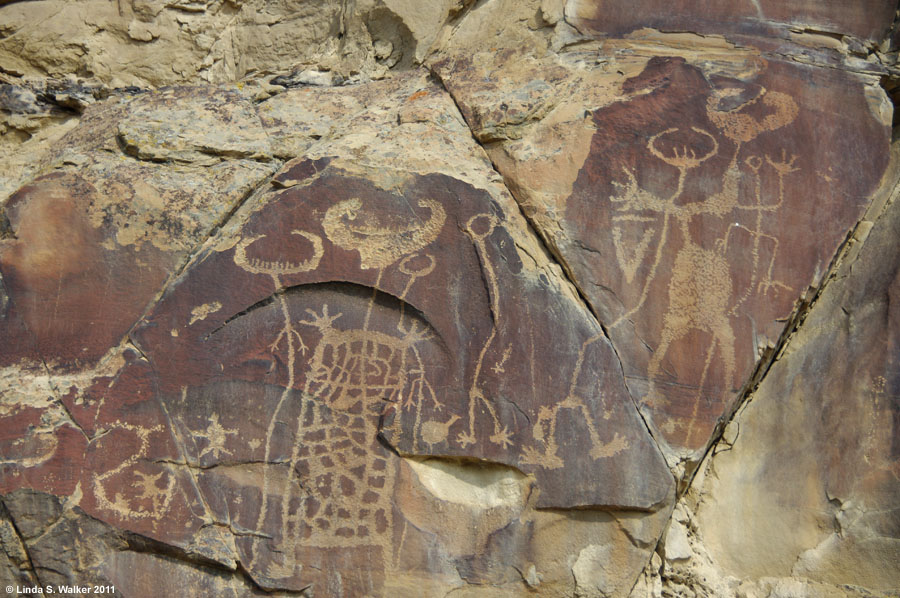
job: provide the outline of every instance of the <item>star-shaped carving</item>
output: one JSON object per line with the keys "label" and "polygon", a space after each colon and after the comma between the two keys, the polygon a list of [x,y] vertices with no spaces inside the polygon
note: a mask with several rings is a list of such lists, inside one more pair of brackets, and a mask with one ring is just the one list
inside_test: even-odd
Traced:
{"label": "star-shaped carving", "polygon": [[206,430],[194,432],[194,436],[206,439],[208,444],[201,452],[199,456],[202,459],[205,455],[210,454],[215,458],[220,458],[224,454],[233,454],[225,448],[225,444],[229,435],[237,435],[239,431],[232,429],[226,429],[219,422],[217,414],[212,414],[210,418],[210,423]]}

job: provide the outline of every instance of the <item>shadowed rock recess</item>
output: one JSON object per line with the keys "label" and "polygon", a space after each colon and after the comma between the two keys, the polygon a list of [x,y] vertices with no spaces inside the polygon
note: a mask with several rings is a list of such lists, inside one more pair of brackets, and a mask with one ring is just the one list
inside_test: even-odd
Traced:
{"label": "shadowed rock recess", "polygon": [[650,0],[344,0],[0,1],[0,588],[11,596],[82,588],[128,598],[181,596],[735,598],[900,597],[900,200],[900,147],[893,147],[894,98],[900,89],[898,5],[887,0],[698,2]]}

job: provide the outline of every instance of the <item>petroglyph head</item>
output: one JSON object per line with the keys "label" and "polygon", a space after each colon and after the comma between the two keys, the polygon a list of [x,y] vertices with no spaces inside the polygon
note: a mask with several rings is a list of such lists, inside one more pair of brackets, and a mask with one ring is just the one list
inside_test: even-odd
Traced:
{"label": "petroglyph head", "polygon": [[[707,117],[731,140],[742,143],[751,141],[764,132],[773,131],[789,124],[795,120],[799,111],[797,104],[789,95],[779,92],[768,92],[762,87],[757,95],[743,101],[738,101],[736,106],[730,107],[743,92],[741,88],[725,88],[714,92],[707,100]],[[769,113],[761,118],[747,112],[759,102]]]}
{"label": "petroglyph head", "polygon": [[653,155],[676,168],[689,170],[697,167],[718,153],[718,142],[711,134],[697,127],[692,126],[689,131],[676,128],[670,128],[654,135],[649,139],[647,144],[648,148]]}
{"label": "petroglyph head", "polygon": [[466,230],[474,239],[479,241],[484,239],[490,235],[498,224],[497,218],[490,214],[479,214],[469,219],[466,225]]}
{"label": "petroglyph head", "polygon": [[386,216],[383,206],[367,206],[358,198],[352,198],[338,203],[328,209],[322,221],[323,227],[329,240],[340,248],[359,252],[361,268],[366,269],[380,269],[392,264],[398,260],[419,250],[434,241],[443,226],[446,216],[444,209],[438,202],[428,199],[419,200],[416,205],[429,211],[428,219],[423,219],[417,214],[406,213]]}
{"label": "petroglyph head", "polygon": [[262,235],[242,239],[235,247],[234,262],[245,271],[260,274],[268,274],[274,276],[295,274],[310,271],[317,268],[323,254],[323,247],[321,238],[317,235],[305,231],[293,230],[290,234],[302,236],[312,244],[312,256],[307,259],[296,262],[280,259],[268,260],[247,256],[247,250],[250,246],[266,237]]}

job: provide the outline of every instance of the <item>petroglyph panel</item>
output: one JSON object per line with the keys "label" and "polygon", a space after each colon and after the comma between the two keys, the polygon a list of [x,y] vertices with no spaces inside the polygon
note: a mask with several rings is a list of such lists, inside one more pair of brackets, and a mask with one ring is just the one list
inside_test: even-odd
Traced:
{"label": "petroglyph panel", "polygon": [[[289,0],[300,21],[236,2],[82,2],[58,12],[60,2],[0,2],[0,38],[21,50],[0,74],[0,177],[8,180],[0,209],[0,580],[46,584],[112,584],[124,595],[307,596],[345,598],[697,595],[876,594],[897,587],[898,407],[896,229],[865,210],[885,168],[897,76],[896,5],[883,0],[610,1],[528,0],[333,3],[335,11]],[[123,43],[146,58],[179,31],[201,55],[118,72],[108,60],[59,63],[60,54],[111,57]],[[820,283],[847,229],[856,225],[842,263],[772,363],[773,344],[809,285]],[[710,434],[761,361],[761,381],[709,451]],[[275,72],[239,57],[249,12],[260,50],[288,70]],[[78,11],[72,36],[55,34]],[[164,87],[196,76],[195,86]],[[736,512],[748,533],[734,534]]]}
{"label": "petroglyph panel", "polygon": [[[174,456],[203,469],[194,481],[212,518],[248,532],[235,539],[236,556],[261,586],[271,588],[331,587],[334,571],[342,571],[345,596],[380,592],[386,575],[411,567],[405,543],[411,523],[396,495],[414,479],[400,473],[399,454],[475,458],[509,465],[534,476],[533,504],[548,507],[607,507],[656,510],[669,499],[673,482],[629,398],[615,355],[599,327],[544,274],[525,271],[501,208],[485,193],[446,176],[407,176],[399,187],[387,191],[324,162],[290,164],[275,180],[292,181],[288,189],[265,195],[238,226],[204,249],[133,335],[157,375],[158,396],[184,454]],[[135,472],[158,492],[122,498],[148,511],[174,499],[160,473]],[[101,493],[98,507],[115,511],[116,503]],[[541,355],[551,346],[557,358],[552,365]],[[134,432],[136,443],[152,431]]]}
{"label": "petroglyph panel", "polygon": [[[641,569],[671,507],[674,481],[627,392],[619,361],[601,328],[530,231],[447,95],[419,74],[356,90],[380,102],[374,111],[352,115],[351,134],[329,146],[336,152],[293,161],[251,195],[249,185],[274,167],[256,146],[185,123],[178,106],[195,98],[185,89],[145,105],[148,124],[126,118],[130,107],[89,113],[57,157],[84,165],[76,171],[70,164],[22,189],[5,208],[11,231],[0,242],[4,344],[1,376],[0,494],[28,487],[60,498],[70,512],[107,525],[138,551],[162,547],[194,563],[215,564],[272,591],[312,589],[318,597],[442,595],[467,583],[488,594],[541,586],[546,593],[573,593],[572,561],[589,546],[616,546],[621,559],[607,577],[623,596]],[[641,539],[608,511],[627,512],[646,527]],[[121,156],[115,136],[126,136],[136,144]],[[246,125],[252,113],[239,106],[231,117]],[[388,143],[380,137],[382,125],[402,134]],[[203,119],[218,119],[215,101],[200,112]],[[126,562],[98,547],[113,569]]]}
{"label": "petroglyph panel", "polygon": [[[602,318],[622,358],[630,389],[675,454],[687,455],[705,446],[713,425],[751,373],[760,350],[777,339],[783,320],[809,285],[818,283],[843,237],[862,212],[885,167],[884,159],[865,159],[873,145],[886,148],[888,128],[872,116],[861,85],[849,77],[771,62],[752,79],[710,78],[678,58],[652,59],[642,74],[624,82],[623,91],[632,97],[595,112],[592,148],[566,203],[565,238],[558,239],[561,250]],[[816,123],[827,116],[832,125],[825,131]],[[816,89],[829,89],[828,101],[815,94]],[[798,91],[796,78],[805,76],[807,84]]]}
{"label": "petroglyph panel", "polygon": [[530,219],[563,263],[606,327],[624,367],[628,387],[666,451],[670,464],[702,454],[714,425],[752,373],[759,356],[777,340],[794,305],[824,275],[835,252],[867,205],[885,170],[889,128],[883,95],[862,78],[836,71],[768,60],[751,53],[725,56],[714,43],[706,56],[647,57],[637,41],[629,52],[600,51],[605,64],[591,71],[564,67],[561,61],[481,55],[438,66],[477,131],[504,121],[505,96],[486,92],[478,82],[494,70],[515,73],[517,85],[530,88],[540,81],[553,81],[566,99],[550,104],[560,93],[547,95],[548,113],[539,121],[521,126],[487,149]]}

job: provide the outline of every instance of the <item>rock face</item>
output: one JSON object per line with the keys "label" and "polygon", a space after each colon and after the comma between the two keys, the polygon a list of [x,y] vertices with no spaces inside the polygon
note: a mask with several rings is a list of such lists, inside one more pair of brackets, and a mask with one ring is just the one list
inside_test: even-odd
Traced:
{"label": "rock face", "polygon": [[[39,360],[46,365],[53,396],[35,405],[31,393],[8,405],[3,491],[29,486],[44,500],[75,494],[79,513],[233,571],[240,565],[253,587],[330,595],[391,595],[425,582],[448,590],[464,582],[514,590],[526,583],[573,592],[571,566],[543,546],[557,546],[583,569],[613,549],[618,566],[601,577],[585,571],[582,582],[627,591],[645,561],[651,541],[630,541],[629,534],[657,537],[673,497],[673,478],[629,396],[615,352],[600,327],[537,242],[445,93],[420,74],[347,90],[290,91],[257,105],[224,89],[182,88],[144,94],[122,106],[93,110],[63,140],[62,156],[80,155],[77,171],[65,163],[16,193],[8,202],[11,239],[4,242],[4,282],[10,306],[25,305],[4,320],[17,343],[4,352],[8,364]],[[41,320],[42,308],[27,300],[60,278],[57,321]],[[103,554],[89,574],[121,587],[124,569],[107,570]],[[110,131],[123,155],[111,161],[97,131]],[[584,521],[547,513],[546,509],[590,509]],[[130,202],[111,203],[101,190],[117,183]],[[309,145],[322,122],[330,127],[330,142]],[[47,234],[78,239],[48,251]],[[232,196],[207,208],[211,192],[233,190]],[[154,294],[177,265],[184,264],[159,298]],[[108,287],[116,312],[92,293]],[[644,515],[621,524],[608,510]],[[67,206],[62,223],[48,206]],[[138,269],[146,286],[136,285],[129,274]],[[183,238],[200,247],[187,257]],[[244,174],[238,183],[213,174]],[[303,156],[279,164],[296,147]],[[339,116],[349,103],[358,113]],[[552,346],[555,360],[540,358]]]}
{"label": "rock face", "polygon": [[[273,169],[268,141],[253,105],[232,92],[195,89],[174,89],[155,94],[142,94],[90,107],[77,127],[55,144],[46,160],[46,172],[18,190],[6,201],[5,212],[12,238],[3,243],[1,273],[12,313],[0,323],[10,343],[0,360],[4,366],[16,361],[21,350],[32,350],[51,368],[74,369],[97,360],[110,348],[116,345],[187,256]],[[39,297],[56,296],[51,312]],[[228,156],[210,160],[210,154]]]}
{"label": "rock face", "polygon": [[900,588],[897,524],[898,365],[896,161],[891,160],[892,105],[884,89],[894,90],[893,5],[759,2],[710,6],[507,0],[417,3],[380,0],[354,3],[65,5],[51,1],[0,3],[0,147],[10,150],[0,164],[0,575],[18,595],[40,585],[100,584],[121,596],[197,595],[410,596],[700,596],[889,595]]}
{"label": "rock face", "polygon": [[836,278],[825,287],[804,321],[752,397],[728,425],[722,443],[706,462],[676,512],[682,513],[670,529],[689,536],[682,557],[672,562],[662,574],[678,582],[714,571],[731,582],[717,588],[705,588],[717,595],[734,595],[738,585],[758,586],[759,595],[895,595],[900,582],[896,509],[898,499],[897,390],[897,321],[895,299],[898,287],[897,236],[900,231],[900,207],[894,195],[878,220],[862,222],[853,248],[839,266]]}
{"label": "rock face", "polygon": [[[864,246],[842,266],[841,276],[828,286],[791,344],[772,367],[756,394],[730,425],[737,427],[732,450],[716,453],[700,486],[705,497],[695,511],[706,542],[729,574],[739,578],[797,576],[882,590],[900,588],[900,543],[894,522],[900,489],[896,428],[898,419],[898,343],[900,339],[896,301],[900,286],[897,239],[900,232],[900,205],[895,200],[872,229]],[[753,512],[765,514],[761,522],[737,536],[721,528],[724,514]],[[786,526],[793,530],[790,540],[773,544],[767,540]]]}
{"label": "rock face", "polygon": [[[726,52],[727,43],[706,44],[711,54],[645,57],[648,48],[634,47],[622,58],[614,50],[593,73],[554,58],[524,60],[516,53],[463,56],[438,63],[442,78],[458,97],[464,113],[531,219],[609,332],[623,365],[629,387],[673,465],[702,456],[717,420],[728,411],[767,345],[775,343],[795,303],[808,286],[818,285],[847,230],[859,220],[886,169],[889,139],[887,110],[860,75],[762,57],[759,51]],[[491,72],[510,72],[510,80],[483,90],[480,81]],[[827,115],[829,127],[814,125]],[[878,158],[861,160],[875,148]]]}
{"label": "rock face", "polygon": [[672,3],[655,0],[641,0],[635,3],[588,1],[567,2],[565,10],[566,17],[578,28],[599,35],[623,35],[642,28],[716,34],[779,37],[789,37],[792,33],[819,32],[855,38],[862,42],[877,44],[889,36],[896,8],[892,2],[881,0],[868,0],[852,5],[837,0],[788,2],[781,0],[755,0],[737,5],[727,2],[710,2],[701,6],[684,0]]}
{"label": "rock face", "polygon": [[[817,285],[847,231],[861,216],[885,169],[888,143],[887,128],[879,113],[874,114],[859,78],[770,60],[761,62],[751,76],[729,77],[695,66],[678,57],[651,58],[637,75],[621,81],[620,99],[592,112],[582,125],[592,129],[586,156],[568,193],[545,192],[527,206],[611,335],[633,393],[673,459],[704,451],[714,425],[753,371],[760,349],[777,339],[795,301],[809,285]],[[519,141],[498,162],[500,170],[512,180],[541,154],[523,156]],[[860,164],[845,157],[864,155],[875,146],[880,157]],[[824,114],[835,114],[826,130],[812,124]],[[546,119],[571,106],[555,106]]]}

